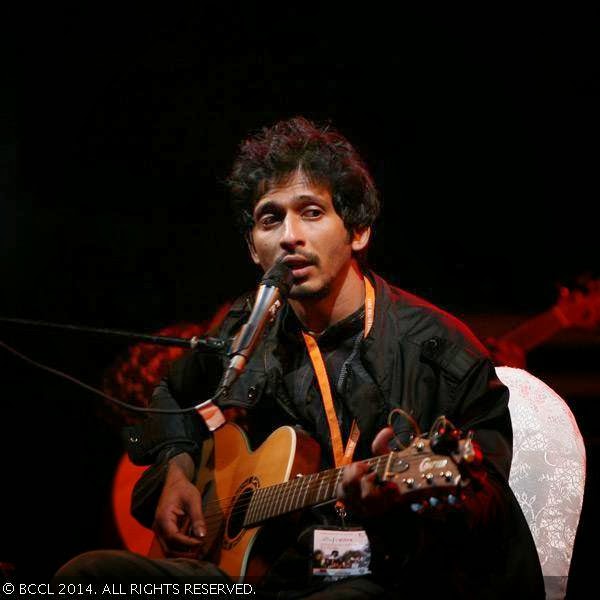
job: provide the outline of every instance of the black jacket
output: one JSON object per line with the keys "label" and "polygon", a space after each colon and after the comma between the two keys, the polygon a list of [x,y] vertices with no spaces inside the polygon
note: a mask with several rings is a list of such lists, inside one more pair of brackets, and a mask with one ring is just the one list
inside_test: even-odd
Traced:
{"label": "black jacket", "polygon": [[[437,417],[443,414],[464,431],[473,430],[484,455],[485,480],[467,509],[431,517],[402,513],[369,525],[369,534],[379,541],[385,561],[376,569],[382,578],[397,579],[403,590],[425,591],[419,587],[434,575],[447,594],[451,590],[462,597],[543,597],[543,582],[537,554],[528,526],[507,482],[513,448],[507,388],[498,380],[486,350],[460,321],[417,297],[394,287],[372,274],[376,292],[375,317],[371,331],[361,344],[358,360],[370,375],[371,387],[349,397],[350,410],[358,422],[362,440],[369,442],[385,423],[389,410],[399,407],[413,416],[423,431],[428,431]],[[279,337],[281,317],[258,348],[233,389],[227,405],[245,409],[257,443],[279,424],[299,425],[310,432],[311,423],[305,423],[283,385]],[[154,464],[136,486],[132,506],[133,513],[143,524],[150,525],[168,459],[184,450],[196,457],[207,428],[194,416],[149,417],[141,426],[127,430],[130,456],[136,464]],[[221,366],[193,352],[174,365],[169,376],[156,390],[152,403],[158,407],[193,405],[210,396]],[[220,334],[229,337],[246,319],[250,306],[250,295],[237,301],[223,323]],[[396,429],[400,437],[407,436],[409,425]]]}

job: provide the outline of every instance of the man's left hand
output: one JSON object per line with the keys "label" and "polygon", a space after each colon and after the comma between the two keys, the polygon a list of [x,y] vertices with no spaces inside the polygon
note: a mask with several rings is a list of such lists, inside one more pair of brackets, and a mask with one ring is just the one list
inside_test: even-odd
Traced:
{"label": "man's left hand", "polygon": [[[396,485],[390,482],[383,482],[378,479],[376,473],[371,471],[370,466],[362,461],[348,466],[344,470],[343,476],[337,491],[338,498],[343,501],[347,508],[355,514],[367,517],[379,516],[389,511],[399,500],[401,496]],[[389,443],[393,437],[394,433],[391,427],[386,427],[379,432],[372,444],[373,455],[380,455],[390,452]]]}

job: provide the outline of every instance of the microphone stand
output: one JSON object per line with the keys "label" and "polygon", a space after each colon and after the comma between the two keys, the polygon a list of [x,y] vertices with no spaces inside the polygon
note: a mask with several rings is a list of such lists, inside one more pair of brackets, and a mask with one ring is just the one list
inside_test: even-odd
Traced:
{"label": "microphone stand", "polygon": [[194,336],[191,338],[182,338],[163,336],[158,336],[127,331],[71,325],[24,319],[14,318],[0,317],[0,323],[4,323],[16,325],[23,325],[33,327],[41,327],[58,330],[64,330],[123,339],[156,345],[181,347],[190,349],[204,353],[215,353],[223,352],[226,347],[226,341],[219,338]]}

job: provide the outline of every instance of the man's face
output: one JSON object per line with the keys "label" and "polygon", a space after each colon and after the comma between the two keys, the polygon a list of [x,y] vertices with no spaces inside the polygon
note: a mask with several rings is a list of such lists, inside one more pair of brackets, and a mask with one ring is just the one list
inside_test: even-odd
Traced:
{"label": "man's face", "polygon": [[289,180],[279,186],[274,187],[258,200],[253,212],[254,220],[249,247],[253,260],[265,270],[269,269],[280,256],[285,256],[284,261],[290,265],[294,280],[289,296],[293,299],[325,297],[333,287],[345,277],[351,264],[353,251],[361,250],[368,243],[369,229],[353,236],[347,231],[341,218],[334,209],[331,192],[325,187],[310,183],[301,172],[296,172]]}

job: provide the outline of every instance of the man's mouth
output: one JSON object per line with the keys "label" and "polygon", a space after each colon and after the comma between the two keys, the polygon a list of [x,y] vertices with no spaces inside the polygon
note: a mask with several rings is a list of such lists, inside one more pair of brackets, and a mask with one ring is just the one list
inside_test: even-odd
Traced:
{"label": "man's mouth", "polygon": [[292,274],[295,279],[299,279],[307,276],[309,270],[313,263],[306,259],[302,257],[296,256],[286,256],[282,261],[292,270]]}

